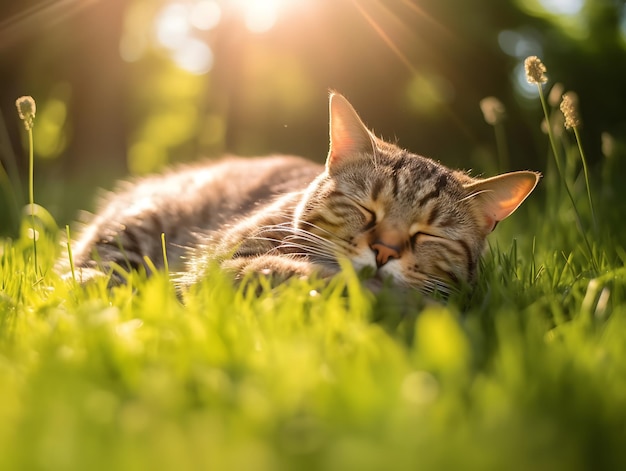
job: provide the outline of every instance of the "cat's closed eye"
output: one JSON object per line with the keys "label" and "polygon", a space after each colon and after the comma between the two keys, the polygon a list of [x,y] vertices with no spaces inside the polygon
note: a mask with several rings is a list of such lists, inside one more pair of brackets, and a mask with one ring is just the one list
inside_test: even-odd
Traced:
{"label": "cat's closed eye", "polygon": [[365,227],[363,227],[363,231],[366,232],[374,228],[378,222],[377,219],[376,212],[363,205],[357,203],[357,207],[361,210],[366,219]]}
{"label": "cat's closed eye", "polygon": [[419,231],[413,233],[410,237],[412,244],[426,240],[440,240],[446,238],[433,232]]}

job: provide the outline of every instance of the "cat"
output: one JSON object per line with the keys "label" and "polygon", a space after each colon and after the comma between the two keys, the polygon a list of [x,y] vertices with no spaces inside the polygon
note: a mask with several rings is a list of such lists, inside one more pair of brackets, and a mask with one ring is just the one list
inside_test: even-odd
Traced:
{"label": "cat", "polygon": [[183,285],[195,283],[204,276],[208,265],[217,263],[240,279],[250,273],[269,274],[279,282],[294,276],[330,277],[340,271],[340,259],[348,259],[357,271],[369,269],[377,280],[389,279],[392,284],[427,292],[451,290],[460,283],[470,283],[476,279],[479,258],[485,246],[487,236],[501,220],[513,213],[535,188],[540,178],[538,172],[518,171],[484,179],[471,178],[466,172],[450,169],[428,158],[413,154],[375,136],[364,124],[350,103],[342,95],[332,92],[329,99],[330,125],[330,149],[324,166],[294,155],[253,158],[226,158],[220,161],[191,165],[123,184],[109,196],[75,243],[73,251],[77,277],[83,282],[108,273],[112,283],[124,282],[115,266],[128,270],[143,268],[150,272],[146,257],[158,268],[164,267],[161,234],[165,234],[168,261],[171,271],[178,271]]}

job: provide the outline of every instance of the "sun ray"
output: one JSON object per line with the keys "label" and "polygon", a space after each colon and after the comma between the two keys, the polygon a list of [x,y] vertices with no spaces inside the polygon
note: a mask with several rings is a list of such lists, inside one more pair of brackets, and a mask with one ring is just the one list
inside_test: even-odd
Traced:
{"label": "sun ray", "polygon": [[[385,30],[367,10],[360,4],[360,0],[350,0],[353,5],[375,32],[413,76],[419,76],[419,72],[417,68],[413,63],[394,41]],[[451,108],[449,104],[442,103],[443,111],[462,133],[471,140],[475,140],[475,136],[473,136],[468,127],[455,113]],[[407,0],[403,0],[405,4],[410,7],[413,12],[425,18],[430,22],[438,26],[449,35],[451,33],[441,26],[442,25],[429,15],[423,15],[421,9]],[[395,15],[387,9],[385,9],[386,13],[395,17]]]}
{"label": "sun ray", "polygon": [[0,50],[9,48],[17,41],[34,33],[42,29],[43,25],[47,27],[57,24],[61,22],[80,11],[98,2],[98,0],[47,0],[40,4],[29,7],[5,20],[0,23]]}
{"label": "sun ray", "polygon": [[408,58],[393,41],[380,25],[376,21],[359,3],[358,0],[351,0],[354,6],[379,36],[411,73],[417,74],[417,70]]}

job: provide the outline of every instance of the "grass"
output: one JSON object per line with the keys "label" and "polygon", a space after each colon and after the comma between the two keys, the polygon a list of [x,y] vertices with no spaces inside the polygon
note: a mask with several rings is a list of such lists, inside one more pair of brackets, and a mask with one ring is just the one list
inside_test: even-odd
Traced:
{"label": "grass", "polygon": [[[607,159],[591,179],[596,207],[599,235],[592,235],[590,223],[581,228],[590,239],[591,253],[575,227],[577,215],[560,182],[545,178],[541,189],[513,216],[498,227],[483,261],[479,283],[456,294],[445,304],[427,302],[418,295],[385,290],[377,297],[363,290],[355,274],[348,270],[325,287],[317,280],[295,280],[271,290],[238,289],[217,269],[180,301],[163,272],[149,279],[139,273],[130,276],[128,285],[108,290],[104,279],[84,288],[52,271],[55,258],[69,255],[59,242],[61,232],[50,219],[38,220],[38,270],[33,263],[33,243],[28,237],[29,220],[24,221],[20,237],[0,244],[0,469],[74,470],[197,469],[233,470],[524,469],[624,469],[626,460],[626,249],[620,235],[626,233],[625,189],[619,181],[625,170],[626,154]],[[563,173],[578,176],[568,183],[581,220],[591,221],[585,182],[575,159],[568,159]]]}

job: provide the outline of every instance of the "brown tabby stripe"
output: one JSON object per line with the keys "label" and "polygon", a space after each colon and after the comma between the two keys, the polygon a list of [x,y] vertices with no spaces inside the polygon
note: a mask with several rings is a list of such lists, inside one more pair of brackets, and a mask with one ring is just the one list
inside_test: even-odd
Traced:
{"label": "brown tabby stripe", "polygon": [[328,227],[332,227],[336,228],[342,225],[339,223],[335,223],[330,221],[322,214],[317,214],[307,221],[307,225],[309,225],[312,227],[321,227],[322,225]]}
{"label": "brown tabby stripe", "polygon": [[[117,247],[119,252],[113,252],[113,257],[108,256],[104,259],[116,263],[122,267],[126,267],[128,270],[137,269],[144,264],[141,254],[141,245],[137,236],[126,228],[123,234],[124,238],[123,241],[118,234],[114,239],[106,241],[104,249],[110,247]],[[129,239],[131,243],[129,248]]]}
{"label": "brown tabby stripe", "polygon": [[149,235],[157,234],[159,235],[164,232],[163,223],[162,219],[155,213],[151,213],[149,217],[149,223],[148,227],[146,231]]}
{"label": "brown tabby stripe", "polygon": [[440,267],[439,267],[442,271],[448,278],[450,280],[455,283],[457,283],[459,282],[459,278],[458,277],[455,273],[450,270],[445,270]]}
{"label": "brown tabby stripe", "polygon": [[119,246],[121,252],[120,256],[115,262],[122,266],[127,265],[131,268],[137,268],[141,265],[141,261],[130,262],[128,254],[134,255],[142,253],[140,239],[136,233],[127,226],[121,236],[112,241],[107,243],[109,245]]}
{"label": "brown tabby stripe", "polygon": [[448,216],[440,222],[438,224],[439,227],[447,227],[454,226],[456,223],[456,221],[453,216]]}
{"label": "brown tabby stripe", "polygon": [[472,251],[466,241],[460,240],[455,240],[463,249],[465,253],[467,259],[468,279],[470,279],[473,277],[476,267],[476,261],[472,255]]}
{"label": "brown tabby stripe", "polygon": [[338,190],[332,190],[327,196],[328,199],[347,198],[349,197],[344,193]]}
{"label": "brown tabby stripe", "polygon": [[384,182],[381,178],[377,178],[379,179],[376,179],[372,187],[371,192],[371,196],[372,200],[377,201],[378,197],[384,186]]}
{"label": "brown tabby stripe", "polygon": [[418,206],[423,206],[427,202],[434,198],[439,197],[441,191],[448,183],[448,176],[445,174],[441,174],[435,183],[435,188],[430,192],[423,196],[417,203]]}
{"label": "brown tabby stripe", "polygon": [[435,204],[431,210],[427,220],[427,225],[433,225],[439,215],[440,211],[440,210],[439,206]]}
{"label": "brown tabby stripe", "polygon": [[399,192],[399,182],[398,175],[395,171],[392,175],[392,191],[393,197],[394,199],[398,199],[400,197]]}
{"label": "brown tabby stripe", "polygon": [[396,174],[400,172],[400,171],[408,166],[409,160],[406,156],[404,156],[404,155],[394,161],[392,165],[393,173]]}
{"label": "brown tabby stripe", "polygon": [[394,161],[391,166],[392,170],[392,191],[394,198],[398,198],[400,192],[399,183],[399,176],[402,172],[402,169],[406,167],[409,163],[409,159],[405,156],[401,156],[401,157]]}
{"label": "brown tabby stripe", "polygon": [[347,209],[351,211],[355,209],[355,204],[350,202],[338,201],[334,201],[329,204],[329,209],[334,212],[338,213],[342,213],[341,209]]}

